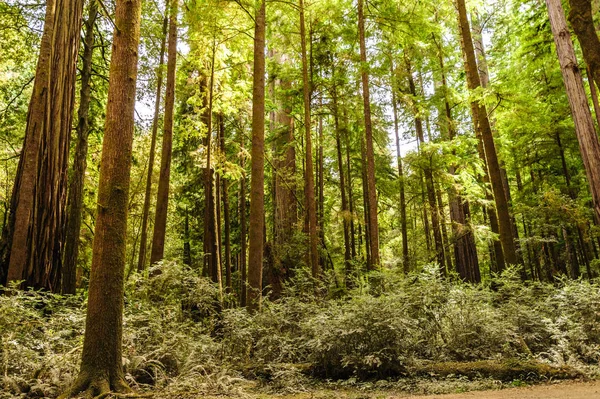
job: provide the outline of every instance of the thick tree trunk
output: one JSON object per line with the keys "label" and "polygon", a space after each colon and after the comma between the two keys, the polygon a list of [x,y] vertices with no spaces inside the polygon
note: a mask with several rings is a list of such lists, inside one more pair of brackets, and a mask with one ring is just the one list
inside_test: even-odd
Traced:
{"label": "thick tree trunk", "polygon": [[86,389],[94,396],[112,391],[121,392],[129,390],[124,378],[121,353],[122,339],[123,287],[127,230],[127,217],[134,122],[134,113],[140,28],[141,0],[118,0],[116,4],[114,41],[110,68],[108,97],[99,183],[97,215],[95,229],[86,324],[80,373],[73,386],[62,397],[71,397]]}
{"label": "thick tree trunk", "polygon": [[374,150],[372,129],[369,84],[369,75],[367,65],[365,37],[364,6],[364,0],[358,0],[358,24],[360,51],[361,73],[363,99],[365,130],[367,167],[367,196],[368,202],[365,204],[368,209],[369,238],[370,254],[370,261],[367,265],[369,270],[380,267],[378,216],[375,169]]}
{"label": "thick tree trunk", "polygon": [[164,119],[160,174],[158,186],[154,225],[150,263],[153,264],[163,259],[164,253],[170,182],[170,173],[172,154],[174,115],[175,88],[177,53],[177,20],[178,4],[179,0],[173,0],[170,9],[167,69],[167,75],[165,101],[165,114]]}
{"label": "thick tree trunk", "polygon": [[248,286],[246,307],[251,311],[259,310],[261,303],[262,291],[264,224],[264,141],[265,97],[265,59],[264,55],[265,43],[265,0],[261,0],[255,16],[254,51],[253,90],[252,123],[251,175],[250,208],[250,229],[252,233],[249,238]]}
{"label": "thick tree trunk", "polygon": [[391,71],[391,85],[394,125],[394,129],[396,144],[396,151],[399,186],[400,213],[402,241],[402,260],[403,270],[405,274],[408,274],[410,270],[409,257],[408,236],[405,191],[405,186],[399,133],[398,114],[396,94],[395,73],[394,67],[392,62]]}
{"label": "thick tree trunk", "polygon": [[[504,190],[500,168],[490,124],[485,106],[478,101],[471,101],[471,110],[476,131],[480,134],[483,144],[488,170],[497,211],[499,232],[505,261],[510,264],[517,264],[518,260],[514,241],[508,204]],[[464,0],[456,0],[461,41],[464,58],[468,89],[475,90],[481,86],[475,55],[471,33]]]}
{"label": "thick tree trunk", "polygon": [[98,12],[98,5],[96,1],[92,1],[89,6],[89,13],[85,25],[84,47],[82,59],[81,82],[78,116],[78,122],[76,130],[77,138],[73,163],[72,173],[69,184],[67,203],[67,220],[65,236],[65,252],[63,261],[62,284],[62,294],[76,294],[76,277],[83,202],[83,191],[87,162],[89,127],[89,113],[91,98],[91,83],[92,61],[95,37],[94,27]]}
{"label": "thick tree trunk", "polygon": [[9,219],[2,234],[0,277],[0,283],[24,280],[23,286],[60,292],[60,285],[66,216],[65,207],[66,202],[69,141],[74,103],[77,58],[80,40],[79,34],[82,19],[83,1],[48,0],[46,4],[46,17],[41,41],[34,85],[29,107],[25,136],[11,200]]}
{"label": "thick tree trunk", "polygon": [[592,118],[584,88],[582,79],[571,40],[562,5],[559,0],[546,0],[551,25],[559,61],[572,114],[575,124],[575,129],[593,201],[595,214],[600,219],[600,145],[594,127]]}
{"label": "thick tree trunk", "polygon": [[[568,19],[579,41],[585,61],[597,86],[600,87],[600,41],[595,29],[593,17],[591,0],[569,0],[570,8]],[[552,3],[547,3],[550,9]]]}
{"label": "thick tree trunk", "polygon": [[315,190],[313,166],[313,155],[311,131],[311,115],[310,96],[311,90],[308,72],[308,65],[306,43],[305,20],[305,12],[303,0],[299,0],[300,24],[302,67],[304,116],[306,169],[305,172],[305,206],[307,211],[309,243],[309,262],[313,277],[318,277],[321,273],[321,268],[319,262],[319,255],[317,225]]}
{"label": "thick tree trunk", "polygon": [[151,145],[150,149],[143,209],[140,246],[137,270],[140,274],[145,270],[146,266],[147,239],[148,231],[148,223],[151,201],[152,184],[158,128],[163,79],[163,70],[168,24],[169,19],[168,15],[168,2],[163,23],[162,38],[160,51],[159,64],[157,70],[157,86],[155,100],[155,105],[152,129]]}

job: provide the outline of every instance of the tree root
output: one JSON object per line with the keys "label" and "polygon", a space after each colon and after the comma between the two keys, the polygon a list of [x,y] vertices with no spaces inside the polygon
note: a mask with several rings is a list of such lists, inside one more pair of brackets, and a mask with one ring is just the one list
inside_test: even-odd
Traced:
{"label": "tree root", "polygon": [[128,399],[126,398],[150,398],[154,396],[155,395],[150,393],[144,394],[137,394],[131,393],[127,394],[114,392],[106,392],[93,398],[94,399],[103,399],[110,396],[111,397]]}
{"label": "tree root", "polygon": [[90,376],[85,373],[82,373],[70,388],[57,398],[60,399],[68,399],[83,396],[84,398],[101,399],[105,398],[110,395],[120,398],[128,398],[147,397],[144,396],[133,394],[131,389],[127,384],[122,377],[114,377],[109,379],[107,376]]}

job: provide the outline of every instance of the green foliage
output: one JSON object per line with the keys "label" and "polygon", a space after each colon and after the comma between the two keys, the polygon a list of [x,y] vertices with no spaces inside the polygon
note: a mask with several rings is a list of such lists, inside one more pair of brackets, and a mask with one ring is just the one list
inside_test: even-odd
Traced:
{"label": "green foliage", "polygon": [[[286,296],[275,302],[266,300],[260,312],[250,315],[243,308],[219,309],[216,287],[192,269],[183,267],[176,262],[165,262],[150,270],[154,277],[145,278],[137,276],[127,283],[124,319],[124,345],[123,358],[128,381],[142,390],[150,386],[174,394],[186,390],[200,393],[227,394],[244,391],[248,379],[260,379],[268,390],[295,392],[310,384],[309,373],[315,377],[366,379],[419,374],[426,370],[474,370],[479,363],[493,377],[509,371],[501,364],[515,365],[513,359],[538,360],[553,366],[569,365],[579,367],[593,365],[600,354],[600,286],[594,283],[565,280],[558,285],[522,283],[515,270],[510,270],[486,287],[456,283],[440,278],[434,265],[406,278],[393,272],[383,273],[369,281],[378,281],[377,296],[368,282],[344,299],[315,298],[311,278],[299,271],[295,276],[296,290],[286,287]],[[81,350],[85,303],[85,297],[69,297],[10,289],[0,297],[1,364],[3,377],[0,383],[8,398],[22,390],[39,390],[51,398],[75,377]],[[464,361],[481,362],[462,366]]]}

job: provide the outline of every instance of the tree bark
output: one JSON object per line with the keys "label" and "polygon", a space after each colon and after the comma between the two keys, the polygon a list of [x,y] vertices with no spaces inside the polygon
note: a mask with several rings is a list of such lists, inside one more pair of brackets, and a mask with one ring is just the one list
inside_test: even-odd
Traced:
{"label": "tree bark", "polygon": [[105,394],[110,391],[119,392],[130,391],[124,379],[122,363],[122,320],[124,291],[123,286],[126,249],[128,203],[134,122],[134,113],[137,73],[138,48],[140,28],[141,0],[120,0],[116,2],[115,21],[116,25],[110,69],[107,107],[99,183],[97,216],[96,220],[85,332],[81,365],[79,377],[63,397],[71,397],[87,389],[93,396]]}
{"label": "tree bark", "polygon": [[363,6],[364,8],[364,0],[358,0],[358,24],[360,51],[361,73],[365,127],[367,170],[367,202],[369,221],[368,219],[369,229],[370,261],[367,265],[369,270],[380,267],[379,242],[378,219],[377,199],[374,152],[370,104],[369,81],[366,53],[364,17]]}
{"label": "tree bark", "polygon": [[79,32],[82,20],[83,1],[48,0],[46,4],[46,15],[40,47],[32,96],[30,100],[24,141],[11,199],[9,218],[2,235],[0,277],[2,283],[25,280],[21,287],[30,287],[58,292],[61,288],[62,255],[64,246],[69,141],[74,104],[77,56],[80,42]]}
{"label": "tree bark", "polygon": [[590,92],[594,109],[594,113],[596,118],[596,122],[599,128],[600,128],[600,104],[596,85],[593,80],[591,71],[588,67],[587,71],[588,83],[590,88]]}
{"label": "tree bark", "polygon": [[95,38],[94,27],[98,12],[98,5],[96,1],[92,1],[89,6],[88,17],[85,23],[85,34],[83,43],[84,47],[82,59],[81,82],[78,116],[78,122],[76,130],[77,138],[73,163],[73,168],[68,191],[67,206],[67,220],[65,236],[65,252],[63,261],[62,294],[76,294],[76,280],[83,201],[83,191],[87,162],[89,127],[89,113],[91,98],[91,84],[92,62]]}
{"label": "tree bark", "polygon": [[583,80],[578,66],[562,6],[559,0],[546,0],[548,10],[557,53],[570,106],[575,125],[576,132],[589,186],[591,191],[596,218],[600,218],[600,144],[594,128],[593,122],[583,84]]}
{"label": "tree bark", "polygon": [[264,230],[264,138],[265,106],[265,59],[264,55],[266,22],[265,11],[265,0],[261,0],[255,16],[254,51],[252,125],[251,174],[250,209],[250,229],[252,233],[249,238],[248,290],[246,306],[251,312],[260,309],[262,293],[262,274]]}
{"label": "tree bark", "polygon": [[165,100],[165,109],[162,146],[161,155],[161,164],[157,194],[153,236],[150,260],[151,265],[162,260],[164,256],[164,250],[166,230],[170,181],[170,171],[172,155],[174,115],[175,89],[177,53],[177,22],[178,4],[179,0],[173,0],[170,6],[168,50],[167,67],[167,76]]}
{"label": "tree bark", "polygon": [[[504,190],[500,168],[490,124],[485,106],[478,101],[471,101],[471,110],[476,131],[481,135],[490,179],[496,207],[500,239],[505,260],[510,264],[517,264],[518,260],[514,241],[508,204]],[[482,86],[479,77],[471,33],[464,0],[456,0],[459,27],[468,87],[471,92]]]}
{"label": "tree bark", "polygon": [[600,41],[595,29],[593,18],[591,0],[569,0],[570,8],[568,19],[579,41],[582,51],[584,59],[591,73],[593,79],[596,83],[597,87],[600,87]]}
{"label": "tree bark", "polygon": [[[143,208],[140,247],[137,269],[138,273],[142,273],[146,267],[147,238],[148,232],[148,222],[151,202],[152,180],[154,169],[156,145],[158,129],[163,79],[163,74],[164,56],[166,44],[168,24],[169,20],[168,13],[168,3],[167,1],[163,24],[162,37],[160,50],[159,63],[157,70],[157,86],[155,100],[155,106],[152,127],[152,131],[151,144],[149,156],[145,193]],[[188,217],[186,212],[186,221]]]}

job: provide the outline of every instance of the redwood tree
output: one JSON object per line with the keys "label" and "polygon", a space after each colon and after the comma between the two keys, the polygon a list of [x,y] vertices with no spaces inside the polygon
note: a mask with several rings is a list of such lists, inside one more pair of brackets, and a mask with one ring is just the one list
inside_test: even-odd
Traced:
{"label": "redwood tree", "polygon": [[311,129],[311,109],[310,105],[311,99],[311,90],[308,71],[308,66],[306,38],[304,0],[299,0],[300,24],[300,32],[302,67],[302,78],[303,92],[305,143],[305,206],[307,215],[309,242],[309,263],[313,277],[317,277],[321,271],[319,261],[317,226],[317,221],[314,177],[313,166],[313,155]]}
{"label": "redwood tree", "polygon": [[29,106],[25,136],[11,199],[9,220],[2,232],[0,278],[1,283],[24,280],[24,286],[59,291],[64,243],[66,215],[65,209],[67,186],[67,176],[69,141],[74,103],[77,58],[80,40],[79,36],[83,9],[83,0],[47,0],[46,5],[46,14],[32,95]]}
{"label": "redwood tree", "polygon": [[592,196],[596,218],[600,218],[600,144],[594,128],[593,122],[576,57],[567,26],[564,12],[560,0],[546,0],[552,30],[557,53],[569,102],[581,153]]}
{"label": "redwood tree", "polygon": [[80,373],[73,385],[62,397],[67,398],[87,390],[92,396],[105,395],[110,391],[125,392],[130,390],[124,379],[122,363],[122,322],[124,290],[123,286],[126,249],[127,221],[136,91],[138,51],[140,31],[141,0],[117,0],[115,14],[115,27],[109,76],[109,87],[99,182],[97,215],[95,229],[85,332]]}
{"label": "redwood tree", "polygon": [[164,57],[169,19],[168,14],[168,2],[167,9],[164,17],[158,69],[157,70],[157,84],[155,100],[155,106],[152,127],[151,145],[150,149],[148,162],[142,219],[140,245],[138,263],[137,269],[138,273],[143,272],[146,266],[147,239],[149,214],[150,210],[152,186],[152,180],[154,169],[154,165],[160,108],[162,90]]}
{"label": "redwood tree", "polygon": [[[471,111],[476,132],[481,137],[497,213],[500,239],[504,258],[508,264],[517,264],[518,261],[511,223],[508,202],[503,185],[500,167],[486,107],[478,101],[474,100],[471,103]],[[458,21],[468,89],[472,91],[482,86],[479,77],[470,26],[467,16],[465,2],[464,0],[456,0],[458,15]]]}
{"label": "redwood tree", "polygon": [[600,40],[597,35],[593,17],[591,0],[569,0],[570,8],[568,18],[571,25],[578,38],[582,50],[583,56],[594,81],[599,88],[600,86]]}
{"label": "redwood tree", "polygon": [[82,212],[84,180],[87,167],[88,139],[90,129],[89,124],[89,113],[91,97],[92,60],[95,40],[94,27],[98,12],[98,1],[91,1],[89,6],[88,17],[85,23],[85,34],[83,43],[84,47],[82,59],[80,96],[78,114],[78,121],[76,129],[77,140],[73,162],[72,174],[70,178],[67,203],[67,220],[65,238],[65,252],[63,262],[62,285],[62,294],[76,294],[76,277]]}
{"label": "redwood tree", "polygon": [[167,67],[167,77],[165,103],[165,111],[161,157],[161,165],[157,196],[155,215],[154,228],[150,263],[153,264],[161,260],[164,255],[164,246],[166,230],[168,203],[170,180],[170,171],[172,154],[173,132],[174,103],[175,97],[175,77],[177,57],[177,22],[178,0],[173,0],[171,6],[169,21],[168,56]]}
{"label": "redwood tree", "polygon": [[364,0],[358,0],[358,25],[360,50],[361,74],[365,128],[366,150],[366,161],[367,199],[366,203],[368,218],[367,222],[369,229],[369,245],[370,261],[367,266],[370,270],[378,267],[380,263],[379,250],[378,216],[376,187],[375,180],[375,166],[371,114],[369,86],[369,76],[367,66],[365,37],[364,4]]}
{"label": "redwood tree", "polygon": [[264,139],[265,107],[265,57],[264,53],[266,24],[265,17],[265,0],[261,0],[255,15],[253,88],[252,109],[252,136],[251,159],[250,215],[249,229],[252,233],[249,238],[248,273],[248,284],[246,304],[249,310],[254,311],[260,308],[262,292],[262,273],[264,226]]}

